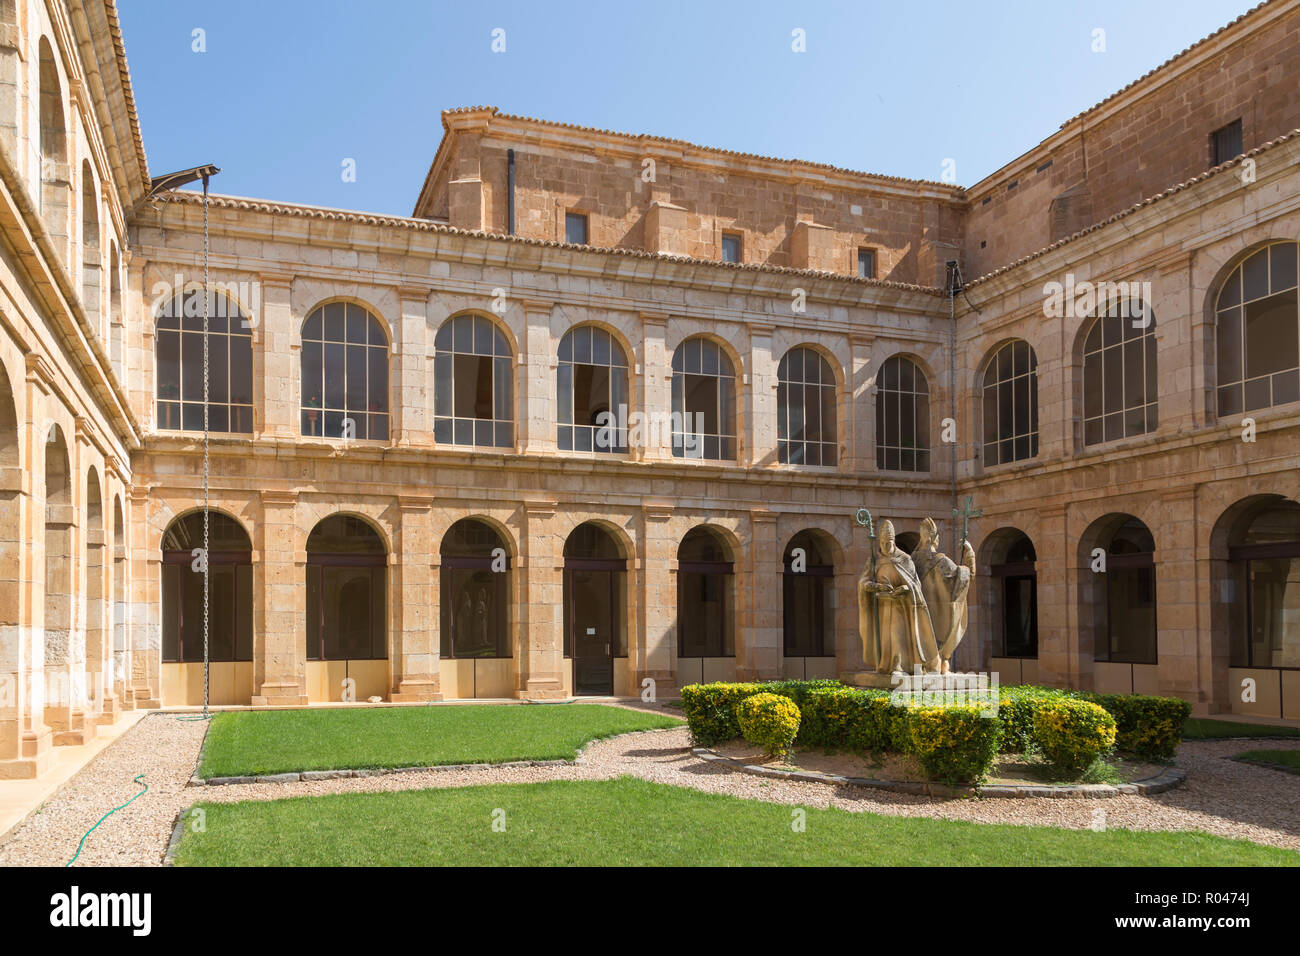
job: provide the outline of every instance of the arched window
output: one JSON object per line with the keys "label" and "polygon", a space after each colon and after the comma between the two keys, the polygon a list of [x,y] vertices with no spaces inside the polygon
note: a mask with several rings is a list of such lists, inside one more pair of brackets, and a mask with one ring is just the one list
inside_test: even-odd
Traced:
{"label": "arched window", "polygon": [[588,452],[627,453],[628,364],[623,348],[609,332],[597,327],[582,326],[566,332],[560,342],[557,375],[558,421],[557,436],[559,449]]}
{"label": "arched window", "polygon": [[304,436],[386,441],[389,436],[388,338],[379,320],[362,307],[351,303],[335,302],[316,308],[302,326],[301,371],[301,429]]}
{"label": "arched window", "polygon": [[[160,309],[156,324],[157,418],[159,429],[201,431],[204,427],[204,346],[203,323],[204,296],[196,289],[167,301]],[[208,358],[209,374],[208,429],[214,432],[251,433],[253,429],[252,346],[251,324],[236,305],[223,295],[212,293],[207,297],[208,317]]]}
{"label": "arched window", "polygon": [[1153,537],[1142,521],[1129,516],[1118,515],[1105,517],[1095,543],[1105,551],[1105,572],[1089,573],[1084,586],[1085,609],[1091,612],[1095,660],[1124,663],[1155,664],[1157,660],[1156,586]]}
{"label": "arched window", "polygon": [[999,348],[989,361],[983,379],[983,464],[989,466],[1028,459],[1038,455],[1038,435],[1036,354],[1024,340],[1015,340]]}
{"label": "arched window", "polygon": [[307,635],[306,648],[308,661],[387,659],[386,619],[386,550],[383,540],[371,526],[358,517],[340,514],[325,518],[316,525],[307,540]]}
{"label": "arched window", "polygon": [[778,454],[780,463],[832,466],[836,464],[838,443],[836,411],[837,389],[832,369],[823,356],[810,348],[796,347],[786,352],[778,365]]}
{"label": "arched window", "polygon": [[1300,617],[1300,504],[1278,498],[1270,498],[1251,508],[1236,521],[1229,535],[1229,569],[1231,580],[1229,608],[1230,663],[1232,667],[1300,668],[1300,628],[1295,624]]}
{"label": "arched window", "polygon": [[40,211],[58,250],[66,262],[67,219],[71,188],[67,136],[61,80],[49,40],[43,35],[39,42],[39,167],[31,172],[32,181],[39,184],[37,194]]}
{"label": "arched window", "polygon": [[564,613],[564,656],[572,658],[574,694],[607,695],[614,693],[613,658],[627,656],[626,629],[626,562],[619,544],[610,533],[594,523],[587,522],[574,529],[565,541],[563,587]]}
{"label": "arched window", "polygon": [[484,521],[468,518],[456,522],[445,534],[441,547],[441,656],[445,658],[508,658],[512,656],[509,634],[510,559],[504,543],[495,529]]}
{"label": "arched window", "polygon": [[886,360],[878,373],[876,395],[876,453],[878,469],[917,472],[928,472],[930,468],[929,432],[930,418],[928,381],[922,369],[907,357],[895,355]]}
{"label": "arched window", "polygon": [[678,551],[678,603],[677,618],[679,657],[730,657],[735,655],[733,599],[733,565],[729,549],[716,533],[706,528],[696,527],[683,538]]}
{"label": "arched window", "polygon": [[101,318],[102,285],[101,275],[103,270],[100,247],[100,227],[97,189],[93,172],[88,161],[83,161],[81,170],[82,184],[82,304],[92,325],[96,327],[102,339],[106,337]]}
{"label": "arched window", "polygon": [[1083,360],[1084,444],[1091,445],[1155,431],[1157,424],[1157,351],[1154,316],[1148,305],[1135,300],[1112,301],[1106,310],[1093,321],[1085,339]]}
{"label": "arched window", "polygon": [[696,336],[681,343],[673,354],[672,405],[673,416],[672,437],[674,457],[714,460],[735,460],[736,454],[735,374],[731,359],[714,341]]}
{"label": "arched window", "polygon": [[792,537],[785,551],[783,578],[783,610],[784,656],[788,658],[834,656],[833,634],[834,612],[832,603],[834,567],[829,552],[812,531],[804,530]]}
{"label": "arched window", "polygon": [[513,386],[512,352],[505,336],[493,322],[481,315],[457,315],[443,323],[435,337],[435,442],[442,444],[494,447],[513,447]]}
{"label": "arched window", "polygon": [[1249,256],[1228,276],[1217,298],[1217,332],[1218,412],[1221,417],[1300,401],[1300,303],[1297,298],[1298,252],[1300,244],[1289,242],[1274,243]]}
{"label": "arched window", "polygon": [[[217,511],[209,511],[208,550],[209,597],[208,602],[209,661],[216,662],[251,661],[253,640],[251,540],[236,520]],[[203,547],[203,511],[195,511],[172,521],[163,537],[162,594],[163,613],[162,656],[163,662],[194,662],[203,660],[204,624],[204,575],[195,568],[194,550]]]}

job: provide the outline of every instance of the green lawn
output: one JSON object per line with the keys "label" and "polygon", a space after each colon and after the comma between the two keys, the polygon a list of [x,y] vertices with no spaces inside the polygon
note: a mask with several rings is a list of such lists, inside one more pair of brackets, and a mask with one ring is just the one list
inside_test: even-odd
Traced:
{"label": "green lawn", "polygon": [[684,722],[669,716],[595,704],[558,705],[467,705],[416,707],[227,712],[214,716],[205,742],[200,770],[200,777],[258,775],[308,770],[382,768],[541,759],[570,759],[590,740],[627,732],[680,726]]}
{"label": "green lawn", "polygon": [[1189,718],[1185,723],[1182,736],[1183,740],[1203,740],[1233,738],[1300,736],[1300,728],[1245,723],[1204,718]]}
{"label": "green lawn", "polygon": [[[228,804],[201,804],[206,812],[204,833],[186,829],[177,856],[178,865],[206,866],[453,865],[871,865],[1296,866],[1300,854],[1199,833],[1072,830],[895,817],[798,807],[806,815],[805,832],[794,832],[795,807],[710,794],[626,777],[609,781],[567,781],[362,794],[344,794]],[[505,822],[503,831],[494,830],[493,819]]]}
{"label": "green lawn", "polygon": [[1236,754],[1234,759],[1245,762],[1270,766],[1274,768],[1284,768],[1290,773],[1300,774],[1300,751],[1278,750],[1253,750]]}

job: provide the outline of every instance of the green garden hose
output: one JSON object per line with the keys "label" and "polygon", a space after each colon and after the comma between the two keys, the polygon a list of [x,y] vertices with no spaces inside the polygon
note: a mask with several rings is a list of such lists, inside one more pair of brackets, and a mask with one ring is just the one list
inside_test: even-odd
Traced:
{"label": "green garden hose", "polygon": [[[93,826],[83,836],[79,844],[76,854],[65,866],[71,866],[77,859],[82,851],[85,842],[91,833],[111,815],[119,810],[123,809],[140,796],[147,792],[149,788],[145,783],[142,790],[125,803],[120,806],[114,808],[107,813]],[[133,778],[133,783],[140,783],[146,774],[142,773]]]}

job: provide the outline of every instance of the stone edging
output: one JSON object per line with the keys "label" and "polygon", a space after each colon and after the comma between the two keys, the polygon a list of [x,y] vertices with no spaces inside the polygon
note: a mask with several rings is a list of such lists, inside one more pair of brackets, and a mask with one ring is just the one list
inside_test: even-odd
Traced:
{"label": "stone edging", "polygon": [[167,867],[175,866],[175,859],[184,831],[184,821],[194,805],[190,804],[183,808],[178,812],[171,836],[162,860],[162,866]]}
{"label": "stone edging", "polygon": [[936,797],[1032,798],[1041,797],[1062,799],[1107,798],[1125,795],[1149,795],[1164,792],[1181,784],[1186,778],[1185,771],[1170,767],[1153,777],[1125,784],[1078,784],[1057,786],[1025,784],[1019,785],[993,785],[981,787],[954,787],[938,783],[918,781],[891,781],[872,778],[842,776],[815,771],[783,770],[746,763],[739,759],[722,756],[707,748],[691,748],[694,755],[706,761],[725,764],[741,772],[759,776],[808,782],[858,786],[895,792]]}

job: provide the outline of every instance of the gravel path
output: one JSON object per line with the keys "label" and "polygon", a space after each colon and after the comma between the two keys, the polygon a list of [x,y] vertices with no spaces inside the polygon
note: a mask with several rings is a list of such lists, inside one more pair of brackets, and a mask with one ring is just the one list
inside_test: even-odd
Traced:
{"label": "gravel path", "polygon": [[1284,741],[1212,741],[1183,743],[1178,764],[1189,771],[1188,781],[1178,789],[1152,797],[1127,796],[1101,800],[1016,799],[943,800],[854,787],[774,780],[752,776],[692,757],[685,728],[629,734],[589,746],[582,765],[427,772],[287,784],[261,784],[189,789],[186,784],[194,769],[207,724],[152,714],[94,759],[0,847],[0,865],[63,865],[72,857],[83,834],[111,808],[124,803],[140,789],[131,779],[143,771],[149,792],[111,816],[90,835],[76,865],[159,865],[178,811],[195,801],[229,802],[342,792],[376,792],[508,782],[517,783],[559,779],[606,779],[628,774],[652,781],[758,800],[894,815],[1083,829],[1095,826],[1094,810],[1101,809],[1108,828],[1197,830],[1300,851],[1300,777],[1227,759],[1246,749],[1300,749],[1300,743]]}

